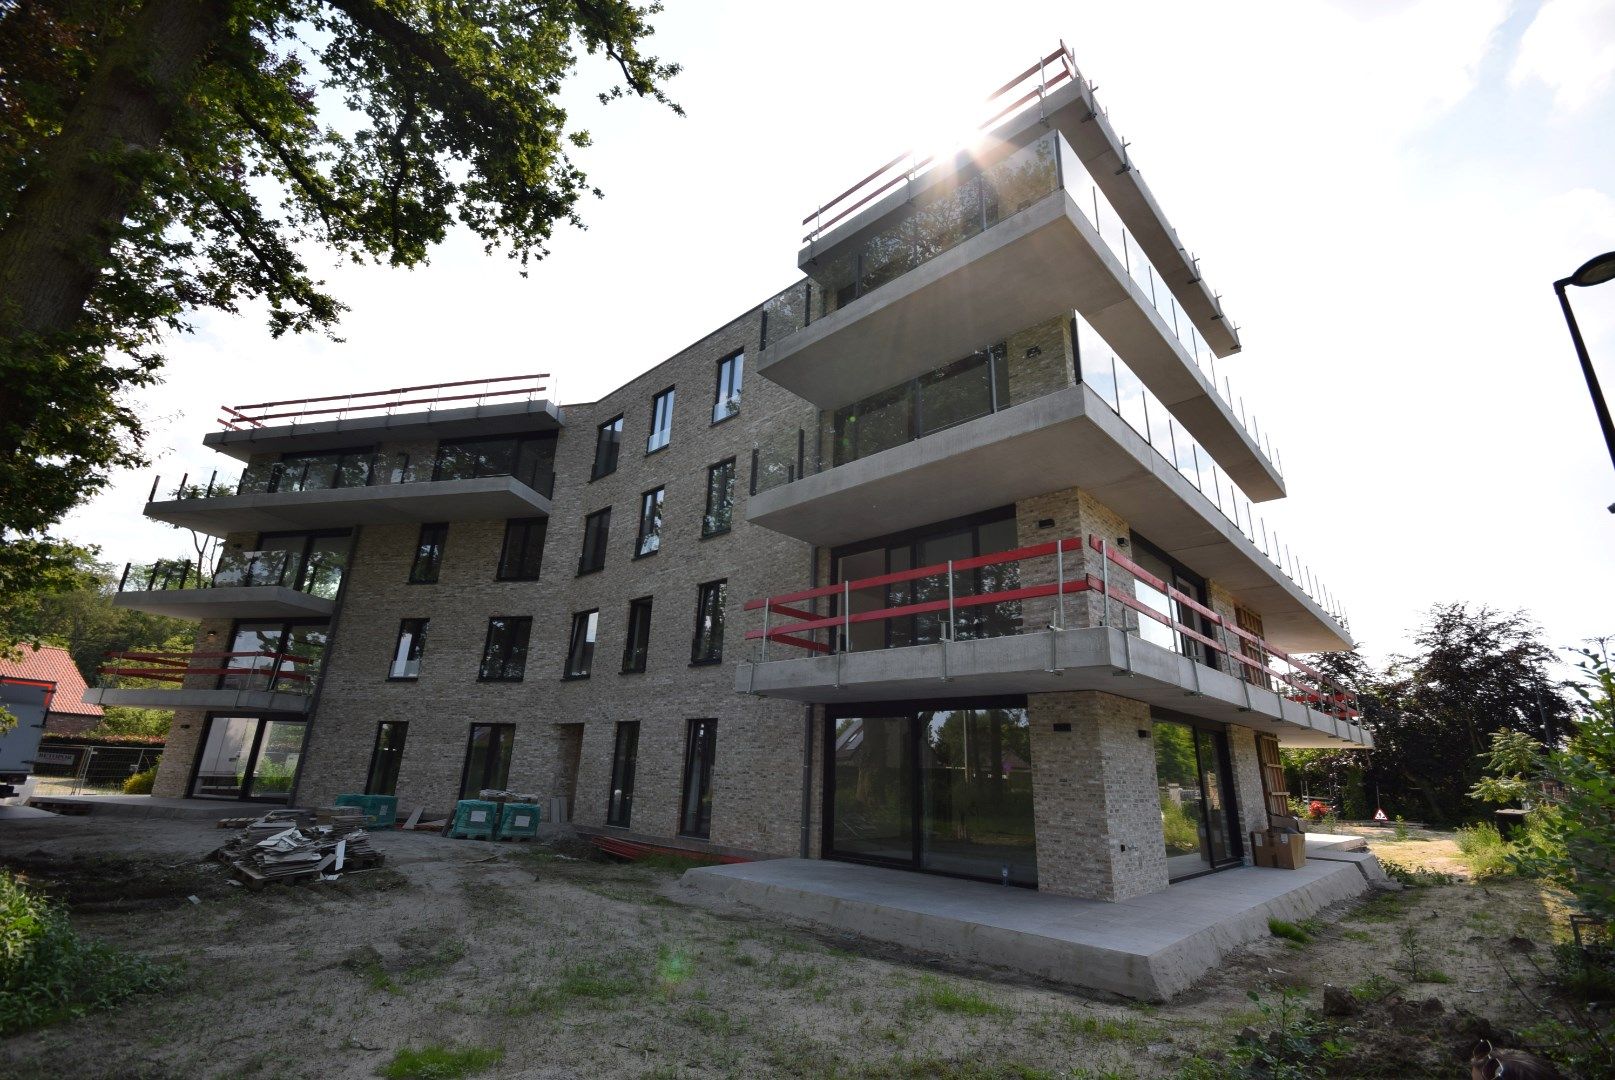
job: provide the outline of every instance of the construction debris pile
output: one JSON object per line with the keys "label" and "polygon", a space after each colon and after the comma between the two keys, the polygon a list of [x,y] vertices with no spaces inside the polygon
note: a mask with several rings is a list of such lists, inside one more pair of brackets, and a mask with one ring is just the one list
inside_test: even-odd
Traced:
{"label": "construction debris pile", "polygon": [[322,879],[331,880],[342,874],[374,868],[382,864],[384,856],[372,847],[364,827],[363,811],[355,807],[338,807],[313,810],[274,810],[248,823],[238,834],[214,852],[214,858],[228,865],[236,878],[253,889],[273,881]]}

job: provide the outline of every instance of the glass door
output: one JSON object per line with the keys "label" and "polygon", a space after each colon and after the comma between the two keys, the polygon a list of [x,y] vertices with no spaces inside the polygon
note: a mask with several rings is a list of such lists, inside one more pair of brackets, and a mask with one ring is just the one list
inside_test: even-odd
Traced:
{"label": "glass door", "polygon": [[305,727],[305,721],[254,717],[211,717],[207,722],[191,785],[191,797],[287,802],[290,798],[300,763]]}
{"label": "glass door", "polygon": [[470,733],[460,799],[475,799],[483,789],[502,790],[506,787],[513,749],[514,724],[472,724]]}
{"label": "glass door", "polygon": [[912,862],[914,850],[913,811],[913,729],[910,715],[845,717],[828,722],[832,730],[833,793],[831,797],[831,845],[839,855],[884,861]]}
{"label": "glass door", "polygon": [[1153,727],[1164,841],[1169,880],[1177,880],[1210,871],[1240,860],[1243,852],[1238,833],[1225,733],[1157,719]]}

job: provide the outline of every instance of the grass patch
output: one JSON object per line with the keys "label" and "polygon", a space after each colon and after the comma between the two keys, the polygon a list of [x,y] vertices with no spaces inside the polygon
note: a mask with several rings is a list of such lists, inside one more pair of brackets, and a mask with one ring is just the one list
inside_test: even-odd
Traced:
{"label": "grass patch", "polygon": [[0,981],[0,1035],[8,1035],[94,1010],[108,1008],[135,994],[160,988],[169,978],[169,971],[143,958],[126,955],[102,943],[84,940],[73,930],[61,905],[31,889],[8,871],[0,870]]}
{"label": "grass patch", "polygon": [[1509,860],[1510,845],[1502,838],[1496,826],[1489,822],[1482,822],[1474,825],[1458,828],[1455,838],[1460,854],[1477,880],[1505,876],[1512,872]]}
{"label": "grass patch", "polygon": [[385,968],[380,954],[373,946],[365,945],[354,949],[343,959],[342,967],[362,978],[372,990],[389,991],[395,989],[395,984]]}
{"label": "grass patch", "polygon": [[1003,1017],[1012,1016],[1012,1010],[979,995],[950,986],[933,976],[925,976],[920,980],[922,989],[911,1001],[911,1005],[957,1015]]}
{"label": "grass patch", "polygon": [[636,976],[620,972],[609,972],[597,963],[586,962],[567,967],[563,970],[556,989],[562,996],[603,1001],[613,1000],[633,994],[641,988],[641,980]]}
{"label": "grass patch", "polygon": [[452,1048],[434,1044],[417,1049],[401,1049],[377,1073],[388,1080],[452,1080],[484,1071],[498,1062],[503,1057],[503,1051],[497,1048],[475,1047]]}
{"label": "grass patch", "polygon": [[1405,886],[1419,888],[1459,884],[1463,881],[1458,875],[1421,868],[1410,867],[1400,863],[1381,859],[1381,867],[1389,878]]}
{"label": "grass patch", "polygon": [[1306,927],[1275,918],[1269,918],[1267,923],[1270,933],[1274,936],[1284,939],[1290,943],[1298,946],[1310,943],[1313,939],[1313,935]]}
{"label": "grass patch", "polygon": [[1135,1019],[1066,1014],[1062,1019],[1063,1025],[1071,1034],[1100,1041],[1133,1043],[1143,1041],[1147,1034],[1146,1028]]}

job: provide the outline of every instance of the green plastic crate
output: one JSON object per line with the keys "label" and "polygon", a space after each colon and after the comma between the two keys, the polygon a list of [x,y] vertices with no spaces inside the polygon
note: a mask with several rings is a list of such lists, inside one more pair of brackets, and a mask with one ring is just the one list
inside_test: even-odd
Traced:
{"label": "green plastic crate", "polygon": [[448,835],[455,838],[493,839],[498,821],[498,805],[492,801],[471,799],[457,802]]}
{"label": "green plastic crate", "polygon": [[499,839],[531,839],[537,837],[538,826],[542,819],[542,811],[538,805],[526,803],[505,803],[500,816],[497,835]]}
{"label": "green plastic crate", "polygon": [[389,829],[395,825],[397,820],[397,800],[395,796],[387,795],[341,794],[334,799],[333,805],[340,807],[355,807],[361,809],[365,818],[366,828],[374,830]]}

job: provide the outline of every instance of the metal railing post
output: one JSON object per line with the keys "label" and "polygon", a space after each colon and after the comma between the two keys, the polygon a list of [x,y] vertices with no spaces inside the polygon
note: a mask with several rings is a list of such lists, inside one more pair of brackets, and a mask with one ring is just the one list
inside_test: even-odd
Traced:
{"label": "metal railing post", "polygon": [[850,651],[851,612],[850,607],[850,581],[843,581],[843,638],[842,647],[838,652]]}
{"label": "metal railing post", "polygon": [[947,640],[952,641],[956,640],[955,590],[954,583],[954,574],[953,570],[954,560],[950,559],[947,562],[948,590],[948,631]]}
{"label": "metal railing post", "polygon": [[1110,589],[1108,546],[1106,542],[1101,539],[1100,543],[1101,565],[1101,584],[1102,626],[1110,627],[1109,613]]}
{"label": "metal railing post", "polygon": [[1056,542],[1057,598],[1057,625],[1060,630],[1065,629],[1065,583],[1063,561],[1063,539]]}
{"label": "metal railing post", "polygon": [[118,590],[120,593],[124,591],[132,564],[127,561],[120,578]]}
{"label": "metal railing post", "polygon": [[763,623],[763,634],[761,652],[761,658],[763,662],[767,662],[767,656],[770,628],[770,617],[771,597],[765,599]]}

